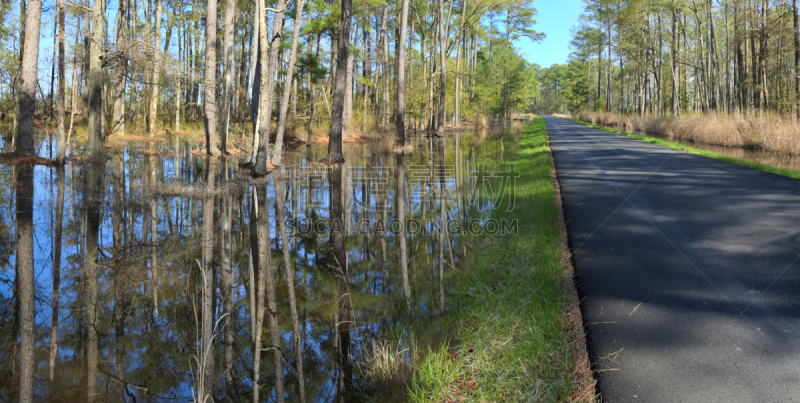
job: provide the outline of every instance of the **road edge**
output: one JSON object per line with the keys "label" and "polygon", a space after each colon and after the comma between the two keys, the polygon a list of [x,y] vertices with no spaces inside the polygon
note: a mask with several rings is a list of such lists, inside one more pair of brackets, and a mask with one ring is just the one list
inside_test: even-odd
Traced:
{"label": "road edge", "polygon": [[599,396],[597,389],[597,381],[593,374],[589,357],[584,326],[583,316],[580,307],[580,300],[575,282],[574,260],[570,247],[560,184],[550,143],[550,136],[545,122],[545,129],[547,140],[547,150],[550,157],[551,173],[554,185],[554,196],[558,211],[557,223],[559,232],[561,251],[562,278],[564,283],[564,293],[568,303],[565,308],[565,321],[568,345],[576,367],[572,375],[575,386],[570,400],[574,402],[584,402],[597,401]]}

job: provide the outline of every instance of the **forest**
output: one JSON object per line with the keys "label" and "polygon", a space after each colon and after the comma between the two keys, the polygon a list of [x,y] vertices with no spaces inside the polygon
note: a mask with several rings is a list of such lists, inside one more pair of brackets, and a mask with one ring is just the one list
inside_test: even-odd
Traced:
{"label": "forest", "polygon": [[[232,0],[224,2],[121,0],[113,4],[104,1],[78,3],[57,1],[42,12],[42,1],[3,2],[0,110],[13,120],[13,130],[5,131],[18,153],[31,153],[33,124],[56,127],[61,146],[55,159],[64,162],[67,141],[74,135],[86,140],[85,153],[100,154],[104,139],[110,135],[143,134],[151,137],[166,133],[202,132],[206,153],[227,152],[232,144],[252,150],[256,172],[264,174],[268,153],[271,164],[280,165],[280,151],[287,127],[297,137],[310,140],[314,130],[331,137],[331,148],[349,131],[394,133],[402,140],[405,128],[442,131],[444,126],[524,112],[537,87],[533,67],[514,45],[521,36],[539,40],[544,35],[534,30],[536,12],[531,3],[518,0],[411,2],[356,1],[334,2],[327,1],[258,3]],[[12,24],[17,16],[24,24]],[[332,151],[336,161],[341,150]]]}
{"label": "forest", "polygon": [[[503,160],[520,155],[521,120],[539,89],[534,67],[516,45],[522,37],[539,42],[545,35],[535,30],[537,11],[530,2],[518,0],[357,1],[132,0],[22,1],[0,3],[0,335],[0,401],[45,401],[347,401],[372,400],[428,401],[440,395],[441,380],[417,381],[430,361],[448,352],[449,337],[439,320],[464,307],[457,287],[473,268],[494,263],[475,264],[469,247],[499,237],[480,233],[497,205],[477,189],[490,179],[476,179],[483,170],[509,171]],[[572,387],[567,368],[554,380],[541,369],[537,375],[552,396]],[[557,331],[525,340],[526,351],[565,342]],[[546,255],[524,257],[519,264],[533,266],[527,259],[548,259],[548,271],[558,272],[553,246]],[[538,160],[537,186],[552,186],[547,165]],[[562,298],[554,274],[542,298]],[[497,384],[493,397],[517,389],[515,384]],[[562,321],[558,313],[548,311],[548,324]],[[450,231],[454,224],[480,232]],[[533,272],[517,279],[530,285]],[[537,193],[553,205],[552,193]],[[563,356],[546,357],[557,366]]]}
{"label": "forest", "polygon": [[572,53],[568,63],[543,69],[538,74],[542,92],[539,103],[542,110],[566,112],[584,109],[632,114],[679,115],[686,112],[719,113],[730,114],[756,110],[783,114],[798,113],[798,97],[800,93],[800,41],[798,23],[797,1],[728,0],[716,2],[709,0],[682,0],[664,1],[642,0],[587,0],[586,10],[577,26],[573,28]]}

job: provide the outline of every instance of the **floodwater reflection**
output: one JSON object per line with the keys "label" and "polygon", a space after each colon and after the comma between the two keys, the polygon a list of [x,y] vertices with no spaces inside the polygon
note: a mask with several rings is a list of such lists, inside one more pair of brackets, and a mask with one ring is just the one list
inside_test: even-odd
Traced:
{"label": "floodwater reflection", "polygon": [[[451,337],[436,319],[458,307],[448,305],[448,287],[469,269],[471,249],[494,208],[503,179],[486,172],[509,169],[502,160],[517,152],[520,124],[474,131],[454,132],[443,138],[415,136],[403,153],[387,152],[372,144],[345,149],[346,164],[330,167],[316,163],[326,150],[306,147],[285,154],[285,166],[264,178],[252,179],[238,167],[239,158],[207,158],[191,153],[191,145],[172,141],[110,149],[107,161],[71,162],[63,167],[0,164],[0,361],[0,396],[2,400],[65,401],[244,401],[405,401],[403,377],[417,357]],[[374,345],[393,345],[398,367],[387,378],[374,367]],[[47,137],[40,142],[40,154],[53,146]]]}

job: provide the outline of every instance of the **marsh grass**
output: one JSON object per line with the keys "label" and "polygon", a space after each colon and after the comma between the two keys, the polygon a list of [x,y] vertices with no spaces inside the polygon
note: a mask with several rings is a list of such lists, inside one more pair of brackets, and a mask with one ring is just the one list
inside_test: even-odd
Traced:
{"label": "marsh grass", "polygon": [[474,247],[477,252],[471,268],[450,291],[449,304],[459,307],[443,320],[449,322],[442,325],[457,343],[447,344],[425,355],[413,367],[413,380],[409,387],[410,400],[416,402],[461,401],[579,401],[593,398],[593,385],[588,396],[582,393],[582,383],[594,384],[577,376],[576,365],[578,359],[570,345],[575,332],[570,329],[567,319],[571,303],[566,291],[572,280],[563,276],[562,244],[564,235],[561,229],[544,120],[537,116],[532,126],[525,127],[518,154],[505,158],[520,174],[514,189],[516,201],[513,210],[499,209],[493,212],[493,219],[518,220],[518,233],[499,236],[483,236]]}
{"label": "marsh grass", "polygon": [[754,112],[726,114],[722,113],[710,113],[706,114],[694,113],[683,115],[679,117],[624,115],[608,112],[581,111],[573,115],[575,119],[595,125],[621,130],[635,131],[667,138],[721,146],[786,153],[792,155],[800,155],[800,129],[796,117],[766,112],[762,114]]}
{"label": "marsh grass", "polygon": [[395,380],[402,380],[406,375],[408,371],[408,366],[406,363],[408,348],[402,348],[402,343],[390,341],[372,341],[361,349],[360,360],[355,363],[357,367],[363,376],[375,382],[385,382]]}
{"label": "marsh grass", "polygon": [[800,179],[800,171],[796,170],[781,168],[766,164],[745,159],[726,156],[715,152],[670,141],[661,138],[651,137],[641,135],[613,129],[601,126],[575,119],[566,119],[573,122],[581,124],[597,129],[625,136],[650,143],[684,151],[714,159],[727,162],[762,171],[776,174],[797,179]]}

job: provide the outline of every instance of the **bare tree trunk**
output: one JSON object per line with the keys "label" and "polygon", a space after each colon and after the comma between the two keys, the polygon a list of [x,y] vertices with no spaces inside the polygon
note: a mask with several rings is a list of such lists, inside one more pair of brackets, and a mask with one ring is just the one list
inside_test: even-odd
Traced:
{"label": "bare tree trunk", "polygon": [[92,38],[90,46],[90,64],[89,81],[88,140],[87,150],[90,157],[97,158],[101,157],[103,153],[102,110],[104,106],[103,91],[102,50],[105,3],[105,0],[95,0],[92,16],[93,20],[92,25]]}
{"label": "bare tree trunk", "polygon": [[[276,166],[281,165],[281,153],[282,149],[284,132],[287,118],[289,100],[293,86],[288,85],[284,85],[279,114],[279,118],[275,143],[275,150],[272,159],[272,164]],[[286,82],[294,81],[294,69],[296,62],[300,28],[302,24],[302,15],[304,0],[297,0],[296,5],[296,13],[293,24],[293,32],[291,45],[288,64],[286,71]]]}
{"label": "bare tree trunk", "polygon": [[233,98],[233,84],[234,50],[234,30],[236,10],[236,0],[227,0],[226,5],[224,24],[224,45],[223,54],[225,66],[224,69],[224,77],[223,104],[220,130],[221,150],[223,154],[228,154],[227,145],[231,116],[231,106]]}
{"label": "bare tree trunk", "polygon": [[[176,134],[180,131],[180,116],[181,102],[180,104],[181,98],[181,83],[182,79],[178,79],[176,82],[175,108],[175,115],[174,130]],[[180,41],[179,46],[180,48]],[[124,129],[124,124],[123,127]]]}
{"label": "bare tree trunk", "polygon": [[463,41],[464,35],[465,16],[466,10],[466,1],[462,1],[461,25],[459,28],[459,34],[455,41],[455,46],[457,47],[456,60],[456,69],[454,95],[454,126],[460,126],[460,90],[461,80],[460,75],[462,47],[460,43]]}
{"label": "bare tree trunk", "polygon": [[[125,104],[124,100],[127,77],[127,67],[128,61],[127,57],[123,55],[117,59],[115,67],[115,90],[111,133],[116,133],[125,134]],[[118,52],[126,48],[127,44],[126,36],[124,28],[127,11],[127,0],[119,0],[116,21],[117,26],[116,35],[116,47]]]}
{"label": "bare tree trunk", "polygon": [[[77,99],[77,58],[77,52],[74,52],[73,55],[72,69],[71,88],[70,117],[70,121],[69,128],[67,131],[67,136],[69,140],[73,129],[74,118]],[[78,33],[76,30],[75,46],[77,47],[78,41]]]}
{"label": "bare tree trunk", "polygon": [[204,108],[205,114],[204,118],[206,150],[206,154],[210,155],[218,152],[216,145],[217,108],[216,101],[216,53],[217,31],[217,0],[208,0],[207,9],[205,42],[206,52],[204,86],[205,95],[204,98]]}
{"label": "bare tree trunk", "polygon": [[[309,79],[309,93],[310,111],[310,115],[308,127],[308,133],[306,145],[308,147],[310,147],[312,142],[313,126],[315,116],[315,95],[316,85],[313,79]],[[321,33],[317,33],[315,56],[316,60],[319,60],[319,56]]]}
{"label": "bare tree trunk", "polygon": [[345,98],[343,122],[343,138],[347,136],[350,131],[352,131],[353,92],[354,84],[353,86],[354,70],[354,57],[352,53],[350,53],[347,60],[347,74]]}
{"label": "bare tree trunk", "polygon": [[64,5],[63,0],[58,0],[58,66],[58,95],[57,99],[58,117],[58,132],[59,142],[56,160],[59,164],[63,164],[65,160],[66,146],[66,137],[64,123],[65,95],[65,26]]}
{"label": "bare tree trunk", "polygon": [[91,42],[91,27],[93,23],[92,18],[92,9],[89,5],[89,0],[84,0],[84,38],[83,36],[84,46],[83,71],[84,90],[83,97],[83,116],[86,117],[89,109],[90,78]]}
{"label": "bare tree trunk", "polygon": [[381,69],[382,73],[381,77],[382,85],[382,99],[380,113],[380,119],[381,127],[385,128],[388,124],[389,104],[388,83],[389,79],[388,46],[387,19],[388,21],[388,5],[384,7],[382,18],[380,36],[381,34],[381,59],[382,65]]}
{"label": "bare tree trunk", "polygon": [[261,45],[267,41],[266,24],[266,14],[262,2],[256,2],[256,7],[254,19],[254,33],[252,37],[251,48],[252,83],[251,96],[251,118],[253,126],[252,146],[250,162],[255,163],[257,154],[257,150],[260,142],[259,135],[259,128],[260,124],[259,119],[261,115],[259,106],[261,98],[261,74],[263,67],[261,54],[267,54],[267,52],[263,51]]}
{"label": "bare tree trunk", "polygon": [[409,0],[402,0],[402,7],[398,42],[400,46],[398,50],[397,77],[397,100],[396,135],[395,144],[402,146],[405,144],[405,74],[406,42]]}
{"label": "bare tree trunk", "polygon": [[345,98],[347,74],[347,64],[349,52],[352,9],[352,0],[341,0],[342,9],[336,63],[337,67],[336,71],[335,88],[329,137],[329,142],[327,160],[332,163],[343,163],[344,159],[342,151],[342,130],[344,123]]}
{"label": "bare tree trunk", "polygon": [[673,116],[680,116],[680,106],[678,96],[678,48],[679,44],[678,39],[678,29],[677,25],[679,12],[677,6],[673,3],[672,18],[672,85],[672,91],[671,95],[672,99],[672,108],[671,112]]}
{"label": "bare tree trunk", "polygon": [[154,46],[153,44],[154,56],[152,78],[152,88],[150,96],[149,121],[149,135],[151,138],[155,135],[155,131],[157,120],[157,112],[159,88],[161,56],[159,52],[161,36],[162,0],[156,0],[155,22],[154,37]]}
{"label": "bare tree trunk", "polygon": [[28,0],[25,27],[25,45],[22,51],[22,62],[19,89],[19,115],[17,129],[16,153],[20,155],[32,155],[34,151],[34,126],[35,104],[38,70],[40,24],[42,4],[41,0]]}
{"label": "bare tree trunk", "polygon": [[444,25],[444,0],[438,0],[439,37],[440,53],[440,64],[439,113],[437,133],[442,134],[444,129],[446,102],[446,75],[447,71],[446,60],[446,37]]}
{"label": "bare tree trunk", "polygon": [[[199,22],[200,18],[194,18],[194,23],[192,32],[193,52],[190,49],[190,56],[192,59],[194,65],[191,76],[192,87],[190,93],[190,102],[192,105],[191,111],[193,117],[196,117],[198,112],[199,85],[199,81],[198,73],[201,66],[200,47]],[[192,0],[192,13],[197,15],[201,14],[196,0]]]}
{"label": "bare tree trunk", "polygon": [[[266,43],[266,26],[262,25],[263,36],[261,46],[261,56],[262,60],[260,97],[259,104],[259,141],[255,163],[255,172],[260,175],[265,175],[267,171],[267,163],[269,159],[268,144],[269,146],[273,98],[275,87],[275,75],[277,71],[278,55],[283,32],[283,21],[285,5],[285,0],[278,0],[277,9],[273,22],[271,43]],[[263,63],[268,60],[267,64]]]}

